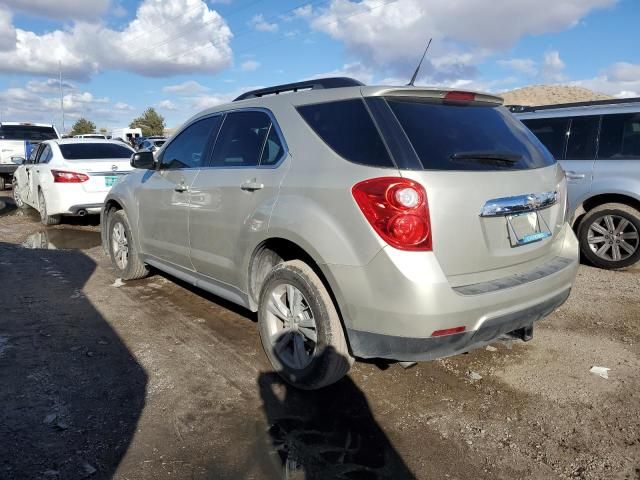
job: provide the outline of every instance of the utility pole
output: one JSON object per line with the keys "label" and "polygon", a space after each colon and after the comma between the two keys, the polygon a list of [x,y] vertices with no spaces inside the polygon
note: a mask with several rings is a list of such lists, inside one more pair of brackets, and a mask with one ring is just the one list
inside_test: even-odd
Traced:
{"label": "utility pole", "polygon": [[63,89],[62,80],[62,75],[61,62],[59,59],[59,78],[60,98],[60,102],[62,118],[62,133],[65,133],[65,124],[64,103]]}

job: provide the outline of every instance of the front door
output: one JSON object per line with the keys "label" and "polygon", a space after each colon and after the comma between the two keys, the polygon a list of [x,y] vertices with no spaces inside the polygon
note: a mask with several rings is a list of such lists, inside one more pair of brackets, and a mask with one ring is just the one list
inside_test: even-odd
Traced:
{"label": "front door", "polygon": [[289,159],[282,136],[268,113],[264,111],[251,110],[233,112],[226,115],[215,146],[210,166],[203,169],[193,185],[191,196],[190,221],[191,260],[197,271],[214,279],[242,289],[242,262],[249,246],[256,244],[255,237],[261,237],[268,226],[268,221],[279,192],[279,187],[289,165]]}
{"label": "front door", "polygon": [[141,248],[143,253],[187,269],[193,269],[189,256],[189,218],[188,211],[190,200],[190,189],[202,166],[208,159],[212,139],[217,131],[220,120],[216,117],[207,117],[193,123],[170,141],[159,160],[159,169],[149,171],[144,177],[138,190],[139,214],[139,226]]}

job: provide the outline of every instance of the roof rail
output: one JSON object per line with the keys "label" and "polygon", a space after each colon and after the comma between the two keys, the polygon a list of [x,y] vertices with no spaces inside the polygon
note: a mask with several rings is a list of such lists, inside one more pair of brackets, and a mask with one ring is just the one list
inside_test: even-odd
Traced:
{"label": "roof rail", "polygon": [[511,105],[507,105],[507,108],[513,113],[520,113],[533,112],[543,110],[559,109],[563,108],[580,107],[607,105],[615,105],[631,103],[640,103],[640,97],[632,97],[630,98],[625,98],[602,100],[576,102],[557,104],[534,106]]}
{"label": "roof rail", "polygon": [[364,84],[354,79],[347,77],[329,77],[331,78],[312,79],[293,83],[274,86],[247,92],[234,99],[234,101],[238,101],[253,98],[257,98],[269,95],[277,95],[286,92],[295,92],[303,90],[331,89],[335,88],[359,86],[364,86]]}

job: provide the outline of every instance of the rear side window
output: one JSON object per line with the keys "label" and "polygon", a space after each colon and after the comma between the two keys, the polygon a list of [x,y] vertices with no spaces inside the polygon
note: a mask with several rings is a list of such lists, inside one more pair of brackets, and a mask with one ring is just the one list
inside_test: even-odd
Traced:
{"label": "rear side window", "polygon": [[43,150],[40,156],[39,155],[38,163],[44,164],[49,163],[53,156],[52,151],[50,145],[46,145]]}
{"label": "rear side window", "polygon": [[568,118],[546,118],[544,119],[526,119],[522,121],[546,147],[556,159],[564,159],[564,155],[568,128]]}
{"label": "rear side window", "polygon": [[501,107],[470,105],[457,105],[441,104],[414,99],[400,99],[388,97],[387,101],[414,148],[424,168],[428,170],[489,170],[504,169],[517,170],[539,168],[554,164],[554,159],[533,134],[506,109]]}
{"label": "rear side window", "polygon": [[565,159],[570,160],[595,160],[597,143],[597,138],[600,121],[600,116],[581,116],[572,118],[569,131]]}
{"label": "rear side window", "polygon": [[364,104],[363,100],[359,99],[348,100],[301,106],[297,108],[302,117],[322,140],[339,155],[352,162],[375,167],[395,167],[376,127]]}
{"label": "rear side window", "polygon": [[[84,142],[72,144],[61,144],[59,147],[63,157],[67,160],[105,159],[130,158],[133,153],[130,149],[118,144],[104,143],[97,143]],[[44,160],[40,158],[40,164]]]}
{"label": "rear side window", "polygon": [[168,144],[163,153],[161,163],[161,167],[165,169],[199,168],[205,165],[207,154],[207,146],[212,137],[215,135],[220,126],[221,116],[213,116],[198,121],[190,125]]}
{"label": "rear side window", "polygon": [[640,113],[633,113],[629,114],[620,114],[604,115],[602,119],[598,158],[601,159],[640,159]]}

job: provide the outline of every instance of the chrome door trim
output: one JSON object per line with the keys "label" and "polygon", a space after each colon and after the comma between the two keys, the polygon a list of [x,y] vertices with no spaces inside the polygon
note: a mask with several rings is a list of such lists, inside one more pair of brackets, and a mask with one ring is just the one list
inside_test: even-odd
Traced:
{"label": "chrome door trim", "polygon": [[482,208],[480,214],[481,217],[496,217],[539,210],[551,207],[558,202],[558,191],[550,191],[548,192],[533,193],[509,197],[505,197],[488,200]]}

